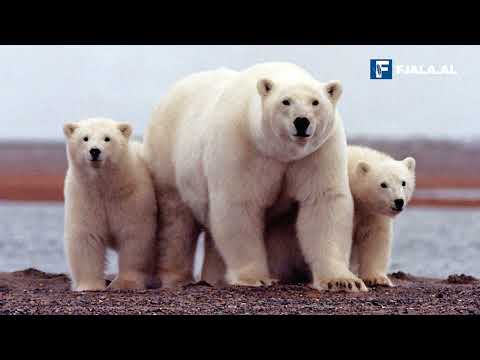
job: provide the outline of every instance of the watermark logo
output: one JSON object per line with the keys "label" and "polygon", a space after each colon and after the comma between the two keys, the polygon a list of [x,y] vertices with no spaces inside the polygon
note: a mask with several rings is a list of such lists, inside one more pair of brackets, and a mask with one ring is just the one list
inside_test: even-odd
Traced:
{"label": "watermark logo", "polygon": [[393,71],[393,63],[392,59],[371,59],[370,62],[370,79],[392,79]]}
{"label": "watermark logo", "polygon": [[451,75],[458,75],[452,64],[445,64],[435,65],[431,64],[427,65],[411,64],[399,64],[393,67],[393,59],[370,59],[370,79],[392,79],[394,72],[396,76],[411,75],[428,75],[432,76]]}
{"label": "watermark logo", "polygon": [[396,66],[396,74],[401,75],[458,75],[454,68],[453,64],[443,64],[441,65],[400,65]]}

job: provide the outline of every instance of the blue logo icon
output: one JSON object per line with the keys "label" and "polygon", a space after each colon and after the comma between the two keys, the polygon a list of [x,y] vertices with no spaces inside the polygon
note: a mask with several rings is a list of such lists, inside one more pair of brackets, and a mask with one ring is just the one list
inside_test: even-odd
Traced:
{"label": "blue logo icon", "polygon": [[392,59],[371,59],[370,62],[370,79],[392,79],[393,71],[393,64]]}

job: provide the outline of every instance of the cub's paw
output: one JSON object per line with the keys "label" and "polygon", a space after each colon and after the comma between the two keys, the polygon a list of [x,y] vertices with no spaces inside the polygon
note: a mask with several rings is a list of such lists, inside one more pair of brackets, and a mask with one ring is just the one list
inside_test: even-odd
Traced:
{"label": "cub's paw", "polygon": [[107,290],[125,290],[142,289],[146,289],[145,283],[141,281],[128,279],[116,278],[110,284],[107,288]]}
{"label": "cub's paw", "polygon": [[362,278],[366,285],[371,287],[380,286],[390,287],[394,287],[394,285],[388,277],[388,276],[381,274],[378,274],[374,275],[362,276]]}
{"label": "cub's paw", "polygon": [[104,281],[97,281],[93,282],[85,283],[80,283],[74,287],[73,286],[72,290],[77,292],[90,291],[102,291],[106,289],[106,282]]}
{"label": "cub's paw", "polygon": [[365,292],[369,290],[361,279],[353,278],[336,278],[334,279],[318,280],[309,286],[317,290],[322,291],[326,290],[334,292],[338,291],[351,292]]}

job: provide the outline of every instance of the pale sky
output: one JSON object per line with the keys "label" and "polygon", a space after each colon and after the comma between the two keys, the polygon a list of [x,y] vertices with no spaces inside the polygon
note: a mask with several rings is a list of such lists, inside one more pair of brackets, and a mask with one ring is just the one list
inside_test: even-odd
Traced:
{"label": "pale sky", "polygon": [[[190,73],[224,66],[239,70],[263,61],[291,61],[305,68],[321,81],[336,79],[343,81],[344,91],[339,106],[348,135],[369,135],[379,137],[397,137],[420,136],[450,138],[480,138],[480,93],[478,89],[480,81],[480,46],[207,46],[161,46],[0,46],[0,139],[63,139],[62,124],[67,121],[75,121],[92,116],[105,116],[132,123],[137,135],[143,134],[153,107],[172,84],[178,79]],[[373,58],[392,58],[394,65],[403,64],[433,65],[452,64],[457,74],[453,76],[394,75],[394,80],[370,80],[369,60]]]}

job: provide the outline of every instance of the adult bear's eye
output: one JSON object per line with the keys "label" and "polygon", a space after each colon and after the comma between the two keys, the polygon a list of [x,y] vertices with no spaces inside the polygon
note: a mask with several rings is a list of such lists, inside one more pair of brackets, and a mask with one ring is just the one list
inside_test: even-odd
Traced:
{"label": "adult bear's eye", "polygon": [[402,186],[405,187],[406,186],[406,182],[404,181],[402,181]]}
{"label": "adult bear's eye", "polygon": [[319,101],[318,100],[314,100],[312,103],[313,106],[315,106],[319,105]]}
{"label": "adult bear's eye", "polygon": [[382,183],[381,184],[382,189],[383,188],[387,188],[388,187],[386,183],[384,182]]}
{"label": "adult bear's eye", "polygon": [[288,106],[290,105],[290,101],[288,100],[283,100],[282,103],[283,105]]}
{"label": "adult bear's eye", "polygon": [[109,142],[110,140],[110,138],[109,137],[105,137],[104,140],[105,142]]}
{"label": "adult bear's eye", "polygon": [[82,139],[86,142],[88,142],[89,138],[87,136]]}

